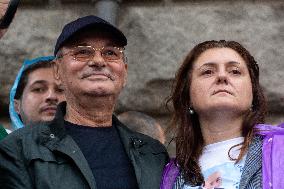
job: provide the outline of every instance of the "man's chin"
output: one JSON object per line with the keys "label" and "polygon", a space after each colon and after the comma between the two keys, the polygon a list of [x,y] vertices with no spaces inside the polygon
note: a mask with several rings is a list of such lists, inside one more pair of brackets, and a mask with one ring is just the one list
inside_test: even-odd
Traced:
{"label": "man's chin", "polygon": [[26,125],[31,127],[39,125],[46,124],[50,123],[54,118],[54,116],[50,117],[52,116],[47,116],[47,117],[45,116],[43,117],[41,117],[40,120],[33,121],[29,121]]}
{"label": "man's chin", "polygon": [[90,89],[84,93],[84,95],[89,96],[95,97],[99,97],[102,96],[100,97],[107,96],[112,96],[116,94],[113,90],[106,88],[97,88],[93,89]]}
{"label": "man's chin", "polygon": [[49,116],[43,116],[39,122],[49,122],[53,120],[55,116],[56,115],[51,115]]}

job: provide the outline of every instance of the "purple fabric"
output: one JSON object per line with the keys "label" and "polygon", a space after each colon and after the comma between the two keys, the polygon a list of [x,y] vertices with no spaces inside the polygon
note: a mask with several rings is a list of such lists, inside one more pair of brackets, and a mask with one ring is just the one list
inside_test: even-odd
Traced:
{"label": "purple fabric", "polygon": [[179,174],[179,169],[176,164],[175,161],[175,159],[171,159],[169,163],[165,166],[163,173],[162,181],[160,187],[160,189],[172,189],[177,178]]}
{"label": "purple fabric", "polygon": [[284,179],[282,178],[284,175],[284,148],[283,150],[284,144],[284,123],[281,124],[277,126],[275,126],[260,124],[255,127],[257,130],[257,134],[264,136],[264,138],[262,150],[262,164],[263,184],[263,189],[280,188],[284,188]]}

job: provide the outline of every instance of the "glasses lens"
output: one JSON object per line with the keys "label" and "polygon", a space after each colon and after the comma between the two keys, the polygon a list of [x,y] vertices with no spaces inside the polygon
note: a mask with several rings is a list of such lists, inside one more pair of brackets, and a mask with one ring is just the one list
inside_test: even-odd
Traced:
{"label": "glasses lens", "polygon": [[80,47],[76,47],[73,51],[73,55],[76,60],[81,61],[85,61],[89,60],[94,56],[95,52],[91,47],[84,47],[78,46]]}
{"label": "glasses lens", "polygon": [[113,47],[109,46],[111,47],[105,47],[101,50],[101,54],[104,59],[109,60],[117,60],[121,58],[122,56],[122,49],[121,49],[117,47]]}

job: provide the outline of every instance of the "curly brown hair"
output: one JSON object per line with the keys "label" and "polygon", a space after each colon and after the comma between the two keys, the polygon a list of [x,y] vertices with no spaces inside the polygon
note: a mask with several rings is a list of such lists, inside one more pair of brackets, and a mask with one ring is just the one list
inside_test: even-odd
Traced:
{"label": "curly brown hair", "polygon": [[198,161],[202,153],[204,145],[204,141],[200,127],[199,118],[197,113],[189,114],[190,100],[190,96],[189,92],[192,67],[197,58],[206,50],[214,48],[230,48],[237,52],[244,60],[247,65],[252,84],[253,99],[252,106],[252,111],[249,111],[245,117],[242,127],[242,136],[245,138],[241,148],[240,154],[236,160],[236,162],[240,161],[247,151],[254,135],[254,125],[264,122],[267,108],[266,107],[266,101],[261,87],[259,83],[259,69],[257,63],[252,55],[240,44],[234,41],[227,41],[223,40],[217,41],[211,40],[213,41],[206,41],[195,46],[188,54],[176,74],[175,80],[171,95],[167,100],[167,104],[172,103],[174,111],[171,125],[169,129],[170,132],[175,133],[176,149],[176,160],[180,167],[182,175],[185,180],[185,182],[191,185],[200,185],[204,183],[204,179]]}

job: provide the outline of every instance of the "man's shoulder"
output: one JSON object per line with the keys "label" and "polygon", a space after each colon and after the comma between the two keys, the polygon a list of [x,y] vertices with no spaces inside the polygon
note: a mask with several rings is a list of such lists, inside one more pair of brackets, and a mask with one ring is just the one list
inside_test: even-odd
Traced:
{"label": "man's shoulder", "polygon": [[42,132],[43,131],[48,129],[48,126],[44,124],[37,124],[39,125],[35,125],[32,127],[27,126],[16,130],[11,133],[2,140],[1,140],[0,144],[0,148],[3,149],[10,150],[14,149],[15,150],[19,149],[19,150],[26,145],[25,143],[31,144],[32,143],[36,143],[38,138]]}

